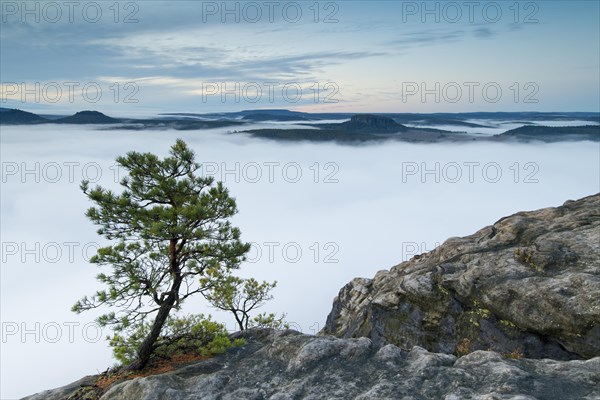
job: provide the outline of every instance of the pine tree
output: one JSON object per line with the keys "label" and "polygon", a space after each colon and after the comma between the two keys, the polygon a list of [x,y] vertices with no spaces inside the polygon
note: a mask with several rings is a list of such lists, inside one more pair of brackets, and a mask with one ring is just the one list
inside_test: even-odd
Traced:
{"label": "pine tree", "polygon": [[119,308],[118,312],[108,312],[97,319],[102,326],[110,325],[117,332],[134,332],[148,319],[154,318],[149,332],[137,350],[137,359],[129,365],[128,369],[142,369],[148,363],[156,342],[171,311],[179,309],[188,297],[206,290],[210,285],[240,266],[251,246],[241,241],[239,229],[232,226],[228,219],[238,212],[236,203],[221,182],[215,183],[213,178],[195,175],[200,167],[195,161],[194,152],[179,138],[170,150],[170,155],[162,160],[152,153],[129,152],[115,161],[128,173],[120,182],[124,189],[119,195],[99,186],[91,189],[85,180],[81,185],[82,190],[95,205],[85,215],[99,227],[98,233],[114,243],[99,249],[90,261],[100,266],[112,266],[112,274],[98,274],[98,280],[107,285],[107,289],[99,291],[91,297],[84,297],[72,307],[76,313],[106,305]]}

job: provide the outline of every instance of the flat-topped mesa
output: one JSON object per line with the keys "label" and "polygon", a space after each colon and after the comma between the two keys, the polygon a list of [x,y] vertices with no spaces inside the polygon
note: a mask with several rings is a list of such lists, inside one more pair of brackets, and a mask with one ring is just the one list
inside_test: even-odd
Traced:
{"label": "flat-topped mesa", "polygon": [[322,333],[344,338],[367,337],[379,345],[390,343],[405,349],[420,346],[434,352],[459,354],[477,350],[493,350],[504,354],[517,353],[529,358],[577,359],[600,356],[600,213],[600,194],[573,201],[568,201],[563,206],[513,214],[465,238],[452,238],[436,249],[393,267],[390,271],[381,271],[372,279],[355,279],[342,288],[335,300]]}
{"label": "flat-topped mesa", "polygon": [[120,120],[113,118],[109,117],[102,113],[97,111],[89,111],[81,111],[71,116],[58,119],[53,122],[58,123],[81,124],[109,124],[118,123]]}
{"label": "flat-topped mesa", "polygon": [[369,114],[358,114],[351,117],[351,120],[341,124],[340,125],[345,129],[354,131],[369,130],[376,132],[388,132],[390,133],[403,131],[407,129],[404,125],[399,124],[392,119],[384,116]]}

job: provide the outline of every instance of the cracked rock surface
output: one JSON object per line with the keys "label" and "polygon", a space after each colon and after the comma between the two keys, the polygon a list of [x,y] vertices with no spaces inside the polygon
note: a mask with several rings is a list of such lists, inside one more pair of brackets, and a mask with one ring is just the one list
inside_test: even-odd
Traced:
{"label": "cracked rock surface", "polygon": [[458,355],[477,350],[492,350],[502,354],[519,353],[528,358],[550,358],[559,360],[584,359],[600,356],[600,194],[569,202],[559,207],[519,213],[503,218],[467,237],[449,239],[434,251],[415,257],[390,269],[378,272],[373,279],[356,278],[340,290],[322,333],[344,338],[368,337],[377,345],[394,344],[406,350],[418,345],[430,351]]}
{"label": "cracked rock surface", "polygon": [[[343,339],[325,336],[311,336],[292,331],[251,330],[246,335],[248,343],[217,357],[189,365],[167,373],[135,379],[114,385],[102,396],[100,400],[179,400],[190,399],[213,400],[301,400],[335,400],[444,399],[448,400],[477,399],[538,399],[542,400],[597,399],[600,394],[600,359],[563,361],[549,360],[508,359],[494,352],[476,351],[460,358],[448,354],[432,353],[418,346],[407,352],[391,344],[377,348],[369,338]],[[64,390],[56,389],[26,399],[37,400],[79,399],[82,397],[69,397]]]}

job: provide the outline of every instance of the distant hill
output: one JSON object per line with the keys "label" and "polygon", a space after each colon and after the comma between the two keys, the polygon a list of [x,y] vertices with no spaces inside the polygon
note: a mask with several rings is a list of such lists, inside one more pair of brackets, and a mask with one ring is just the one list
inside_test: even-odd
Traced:
{"label": "distant hill", "polygon": [[[569,121],[576,120],[600,123],[600,114],[596,112],[478,112],[468,112],[466,113],[377,113],[377,117],[388,117],[400,124],[431,125],[451,125],[471,127],[487,127],[486,119],[493,125],[498,121]],[[160,115],[179,117],[185,116],[192,117],[238,119],[253,115],[270,115],[270,120],[283,121],[285,117],[289,120],[300,120],[349,119],[358,114],[354,113],[311,113],[278,109],[255,109],[232,112],[206,113],[164,113]],[[247,118],[251,120],[255,117],[249,117]]]}
{"label": "distant hill", "polygon": [[460,134],[435,129],[415,128],[410,128],[396,122],[392,119],[385,116],[369,114],[352,115],[350,121],[338,123],[321,123],[303,124],[317,129],[306,128],[302,129],[258,129],[248,130],[243,132],[259,138],[288,141],[308,141],[319,142],[332,141],[342,143],[359,143],[373,141],[392,140],[400,140],[410,142],[427,142],[465,140]]}
{"label": "distant hill", "polygon": [[255,114],[263,114],[283,117],[284,116],[290,116],[301,117],[306,116],[311,114],[296,111],[292,111],[285,109],[259,109],[257,110],[244,110],[237,113],[244,116]]}
{"label": "distant hill", "polygon": [[242,117],[243,120],[248,120],[257,122],[266,121],[279,121],[283,122],[290,121],[310,121],[303,116],[289,115],[280,115],[260,113],[256,113],[254,114],[249,114]]}
{"label": "distant hill", "polygon": [[48,123],[71,124],[113,124],[122,122],[122,120],[109,117],[102,113],[97,111],[82,111],[68,117],[50,118],[45,118],[39,115],[17,109],[0,108],[0,124],[9,124],[14,125]]}
{"label": "distant hill", "polygon": [[239,133],[247,133],[254,137],[282,141],[299,141],[326,142],[330,141],[342,143],[360,143],[372,141],[379,141],[384,140],[389,137],[382,137],[381,135],[371,134],[364,132],[350,132],[341,130],[327,129],[255,129],[251,130],[238,132]]}
{"label": "distant hill", "polygon": [[50,121],[36,114],[16,109],[0,108],[0,124],[36,124],[41,123],[48,122]]}
{"label": "distant hill", "polygon": [[600,125],[571,126],[563,127],[553,127],[534,125],[528,125],[513,129],[496,136],[498,138],[513,138],[526,141],[537,140],[548,142],[570,140],[585,140],[600,141]]}
{"label": "distant hill", "polygon": [[[242,127],[235,132],[272,140],[358,143],[371,141],[398,140],[408,142],[421,143],[479,141],[518,141],[522,142],[600,141],[600,125],[591,125],[600,119],[600,114],[587,112],[549,113],[518,112],[514,113],[446,113],[426,114],[404,113],[354,114],[340,113],[310,113],[278,109],[268,109],[206,114],[180,113],[166,113],[157,118],[142,119],[128,118],[114,118],[97,111],[82,111],[70,116],[40,115],[20,110],[0,107],[0,124],[11,125],[56,124],[89,124],[102,125],[102,129],[135,130],[202,130],[229,127]],[[477,128],[499,128],[505,122],[528,125],[492,136],[483,132],[476,132]],[[304,127],[274,126],[269,129],[253,129],[253,123],[263,121],[294,122]],[[542,126],[550,121],[564,121],[563,123],[587,121],[590,125],[556,127]],[[446,130],[448,125],[470,127],[469,131]]]}
{"label": "distant hill", "polygon": [[407,131],[410,128],[398,123],[389,117],[379,115],[367,114],[357,114],[350,117],[350,121],[340,123],[318,124],[307,124],[311,126],[326,130],[334,130],[343,132],[354,133],[383,134],[389,134],[403,132]]}
{"label": "distant hill", "polygon": [[352,116],[351,120],[343,123],[337,124],[337,129],[339,129],[354,132],[368,131],[370,133],[391,133],[402,132],[408,130],[407,127],[396,122],[392,119],[387,117],[370,114],[359,114]]}
{"label": "distant hill", "polygon": [[81,111],[71,116],[63,118],[58,119],[53,121],[54,123],[71,124],[112,124],[121,122],[121,120],[109,117],[102,113],[97,111]]}
{"label": "distant hill", "polygon": [[309,121],[322,119],[318,115],[302,112],[292,111],[285,109],[259,109],[257,110],[245,110],[233,113],[227,113],[231,116],[241,117],[243,120],[259,122],[264,121],[276,121],[280,122],[295,121]]}

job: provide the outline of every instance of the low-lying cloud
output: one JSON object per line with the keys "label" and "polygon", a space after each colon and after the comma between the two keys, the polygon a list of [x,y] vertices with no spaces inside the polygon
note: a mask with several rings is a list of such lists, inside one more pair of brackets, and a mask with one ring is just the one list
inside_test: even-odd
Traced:
{"label": "low-lying cloud", "polygon": [[[154,152],[164,157],[176,138],[182,137],[196,152],[203,173],[224,181],[237,201],[240,212],[233,221],[241,228],[243,240],[254,243],[249,262],[243,264],[239,275],[279,281],[274,300],[264,308],[266,312],[286,312],[294,327],[310,334],[322,328],[334,297],[342,286],[356,276],[371,277],[380,269],[386,269],[420,252],[429,251],[449,237],[467,235],[514,212],[552,206],[600,191],[598,143],[518,144],[481,143],[465,144],[428,144],[386,143],[364,146],[343,146],[334,144],[282,143],[253,139],[241,134],[227,134],[228,129],[205,131],[100,131],[71,126],[2,127],[2,267],[1,271],[2,343],[2,398],[14,398],[67,383],[88,374],[104,370],[114,362],[104,338],[110,331],[99,332],[93,323],[94,314],[74,315],[69,309],[76,300],[100,287],[93,277],[100,271],[86,260],[104,240],[95,234],[96,228],[83,215],[89,205],[78,184],[84,179],[117,189],[121,173],[114,163],[115,157],[131,150]],[[201,298],[188,300],[184,312],[210,312],[234,329],[229,316],[212,312]]]}

